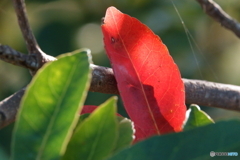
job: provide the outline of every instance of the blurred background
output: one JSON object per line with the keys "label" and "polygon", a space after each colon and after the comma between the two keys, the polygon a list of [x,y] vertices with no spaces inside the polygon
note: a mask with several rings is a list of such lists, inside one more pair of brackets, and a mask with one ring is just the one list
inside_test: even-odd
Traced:
{"label": "blurred background", "polygon": [[[104,17],[107,7],[114,6],[123,12],[137,18],[151,28],[163,41],[167,46],[172,56],[179,67],[183,78],[205,80],[236,85],[240,85],[240,40],[231,32],[223,28],[204,13],[198,3],[192,0],[179,0],[174,2],[186,26],[194,40],[190,44],[180,19],[172,4],[169,0],[88,0],[26,0],[28,15],[30,23],[39,44],[43,51],[50,55],[55,56],[81,48],[87,48],[91,49],[94,63],[98,65],[111,67],[104,51],[101,30],[101,18]],[[12,5],[12,1],[6,0],[0,0],[0,43],[7,45],[23,53],[27,53],[26,46],[17,23],[16,16]],[[30,81],[31,77],[28,70],[0,61],[0,101],[27,85]],[[215,0],[226,12],[239,21],[240,21],[240,4],[238,0]],[[200,106],[216,121],[232,118],[239,118],[240,114],[236,112]],[[12,125],[0,130],[0,156],[8,155],[11,139]],[[106,94],[89,92],[86,104],[97,105],[101,104],[111,96]],[[119,111],[122,115],[126,115],[121,100],[119,99],[118,107]]]}

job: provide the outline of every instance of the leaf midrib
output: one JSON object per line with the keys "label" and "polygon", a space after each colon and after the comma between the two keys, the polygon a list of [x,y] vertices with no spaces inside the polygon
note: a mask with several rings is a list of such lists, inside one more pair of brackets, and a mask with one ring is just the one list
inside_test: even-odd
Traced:
{"label": "leaf midrib", "polygon": [[[122,42],[125,51],[126,51],[127,54],[130,61],[137,76],[139,83],[141,87],[141,90],[144,96],[144,100],[146,101],[148,110],[152,119],[153,119],[154,125],[158,134],[160,134],[160,132],[157,125],[156,120],[153,114],[153,113],[150,108],[150,104],[149,103],[144,89],[142,84],[140,80],[140,77],[134,65],[133,64],[132,59],[131,59],[128,51],[124,43],[123,44]],[[123,42],[123,40],[119,32],[115,18],[113,15],[113,14],[111,11],[114,22],[116,29],[117,27],[117,32],[119,36],[119,37],[121,40]]]}
{"label": "leaf midrib", "polygon": [[44,150],[50,135],[51,135],[52,129],[54,125],[54,123],[56,119],[60,109],[61,105],[66,94],[75,71],[78,64],[74,63],[75,64],[70,66],[72,66],[71,69],[70,73],[67,79],[67,81],[64,86],[63,92],[61,94],[59,99],[60,99],[56,106],[55,107],[54,113],[53,114],[50,120],[49,124],[47,128],[47,131],[43,138],[43,140],[40,147],[38,154],[36,158],[36,160],[41,160],[41,158],[44,152]]}

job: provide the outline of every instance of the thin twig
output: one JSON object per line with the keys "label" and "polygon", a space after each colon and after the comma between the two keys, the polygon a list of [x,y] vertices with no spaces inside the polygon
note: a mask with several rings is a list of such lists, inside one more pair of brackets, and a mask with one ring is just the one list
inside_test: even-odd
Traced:
{"label": "thin twig", "polygon": [[29,55],[23,54],[17,51],[6,45],[1,45],[0,43],[0,59],[4,61],[12,64],[18,66],[26,68],[32,70],[37,70],[37,63],[36,56],[33,54]]}
{"label": "thin twig", "polygon": [[207,14],[211,17],[216,21],[220,23],[221,25],[230,30],[234,33],[235,33],[236,36],[240,38],[240,23],[239,23],[230,16],[223,10],[222,9],[219,5],[212,0],[197,0],[197,1],[202,7],[206,14]]}
{"label": "thin twig", "polygon": [[29,24],[26,11],[26,7],[24,1],[25,0],[13,0],[14,6],[18,21],[20,27],[24,38],[27,45],[29,55],[30,54],[34,54],[36,57],[37,62],[36,65],[37,69],[35,70],[32,69],[30,70],[32,75],[34,75],[39,68],[41,68],[42,65],[49,61],[57,60],[55,58],[51,59],[51,56],[46,55],[40,48],[37,42]]}
{"label": "thin twig", "polygon": [[38,53],[40,49],[33,33],[30,27],[27,16],[25,2],[24,4],[24,0],[13,0],[14,4],[14,6],[18,21],[20,27],[24,38],[27,45],[28,50],[30,54]]}

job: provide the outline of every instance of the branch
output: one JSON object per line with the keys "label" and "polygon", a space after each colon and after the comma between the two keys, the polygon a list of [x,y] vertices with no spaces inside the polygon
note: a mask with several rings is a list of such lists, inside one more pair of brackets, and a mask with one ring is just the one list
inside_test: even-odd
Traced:
{"label": "branch", "polygon": [[109,94],[119,94],[118,88],[117,87],[117,83],[113,73],[113,70],[110,68],[99,66],[91,64],[92,74],[92,79],[91,83],[90,88],[89,90],[93,92],[97,92]]}
{"label": "branch", "polygon": [[[222,108],[232,110],[240,111],[240,87],[232,85],[227,85],[223,84],[204,81],[183,79],[185,87],[186,93],[186,103],[189,104],[194,103],[199,105]],[[8,46],[0,45],[0,59],[13,64],[30,69],[34,73],[45,63],[50,61],[57,60],[54,57],[47,55],[41,51],[31,30],[27,18],[25,9],[24,0],[13,0],[18,18],[19,24],[28,47],[28,51],[31,55],[25,55],[21,53],[14,50]],[[117,84],[111,68],[101,67],[102,66],[91,65],[93,75],[91,84],[90,91],[96,92],[118,94]],[[16,93],[0,102],[0,128],[1,128],[13,122],[14,122],[16,114],[20,104],[21,99],[25,91],[25,88]],[[211,12],[215,14],[216,10]],[[206,11],[209,9],[205,9]]]}
{"label": "branch", "polygon": [[183,79],[183,81],[185,86],[186,98],[186,103],[189,104],[196,104],[200,105],[205,106],[220,108],[230,110],[240,111],[240,86],[231,85],[219,83],[209,82],[210,81],[195,80]]}
{"label": "branch", "polygon": [[0,43],[0,59],[4,61],[12,64],[18,66],[26,68],[32,70],[37,70],[37,63],[36,56],[33,54],[29,55],[23,54],[17,51],[6,45],[1,45]]}
{"label": "branch", "polygon": [[25,88],[17,92],[0,102],[0,129],[10,124],[15,121],[15,118],[17,113],[18,107],[19,109],[20,102],[25,91]]}
{"label": "branch", "polygon": [[[213,107],[221,108],[231,110],[240,111],[240,87],[238,86],[215,83],[206,81],[196,80],[183,79],[185,87],[186,93],[186,104],[190,104],[194,103],[199,105]],[[90,91],[95,92],[99,92],[109,94],[118,94],[117,83],[114,76],[111,68],[103,67],[95,65],[91,65],[92,71],[93,69],[92,76],[92,80],[90,88]],[[24,89],[19,91],[13,95],[0,102],[0,128],[1,128],[11,123],[15,120],[15,116],[19,107],[20,101],[24,93]]]}
{"label": "branch", "polygon": [[219,5],[212,0],[197,0],[198,2],[202,7],[206,14],[207,14],[211,17],[216,21],[220,23],[221,25],[230,30],[239,38],[240,38],[240,23],[239,23],[230,16],[225,12],[222,9]]}
{"label": "branch", "polygon": [[34,75],[39,68],[41,68],[42,65],[49,61],[52,61],[57,60],[54,57],[46,55],[40,48],[37,42],[29,24],[26,11],[26,7],[24,1],[25,0],[13,0],[14,6],[18,21],[20,27],[24,38],[27,45],[28,50],[29,54],[34,54],[36,58],[36,69],[29,68],[32,75]]}

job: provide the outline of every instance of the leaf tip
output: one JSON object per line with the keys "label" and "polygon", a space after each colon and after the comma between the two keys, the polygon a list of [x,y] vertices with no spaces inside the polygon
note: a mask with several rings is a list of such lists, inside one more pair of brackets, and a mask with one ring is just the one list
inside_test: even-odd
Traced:
{"label": "leaf tip", "polygon": [[120,12],[116,7],[112,6],[111,6],[107,8],[107,12],[112,12],[116,11]]}
{"label": "leaf tip", "polygon": [[103,25],[108,22],[111,22],[112,17],[114,17],[118,15],[123,14],[123,13],[116,8],[117,7],[111,6],[107,8],[105,16],[102,20],[102,25]]}

